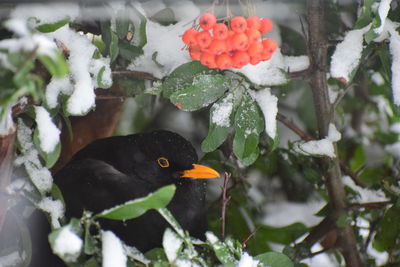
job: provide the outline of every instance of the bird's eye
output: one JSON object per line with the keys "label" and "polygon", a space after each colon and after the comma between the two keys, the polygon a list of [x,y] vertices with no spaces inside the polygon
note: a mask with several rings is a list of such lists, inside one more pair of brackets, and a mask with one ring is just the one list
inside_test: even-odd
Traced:
{"label": "bird's eye", "polygon": [[160,167],[164,168],[169,167],[169,162],[165,157],[161,157],[157,159],[157,162]]}

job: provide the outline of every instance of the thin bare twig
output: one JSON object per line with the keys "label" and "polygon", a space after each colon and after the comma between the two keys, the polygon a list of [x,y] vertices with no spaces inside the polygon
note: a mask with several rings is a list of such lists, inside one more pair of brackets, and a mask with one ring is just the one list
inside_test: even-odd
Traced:
{"label": "thin bare twig", "polygon": [[247,247],[247,242],[254,236],[261,226],[257,226],[249,235],[249,236],[244,239],[241,243],[242,250],[243,249]]}
{"label": "thin bare twig", "polygon": [[227,205],[231,198],[231,196],[228,196],[227,192],[228,190],[228,185],[231,174],[226,172],[224,174],[224,181],[222,190],[221,209],[221,240],[224,241],[225,237],[225,233],[226,213],[226,209]]}

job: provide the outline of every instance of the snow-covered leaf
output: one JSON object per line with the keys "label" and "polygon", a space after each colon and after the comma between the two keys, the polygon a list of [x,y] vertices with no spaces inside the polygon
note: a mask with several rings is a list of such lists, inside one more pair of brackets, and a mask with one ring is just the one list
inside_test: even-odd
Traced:
{"label": "snow-covered leaf", "polygon": [[231,252],[227,245],[219,240],[212,232],[206,232],[206,237],[208,242],[211,246],[214,251],[214,252],[218,259],[223,265],[224,266],[235,266],[235,260],[234,256]]}
{"label": "snow-covered leaf", "polygon": [[121,241],[113,232],[109,231],[102,231],[102,267],[126,267],[127,260],[127,256],[124,249]]}
{"label": "snow-covered leaf", "polygon": [[276,252],[268,252],[259,255],[255,257],[254,258],[260,261],[260,267],[284,267],[282,266],[289,267],[294,267],[293,263],[289,258],[289,257],[282,253]]}
{"label": "snow-covered leaf", "polygon": [[83,243],[82,240],[73,228],[71,224],[69,224],[61,228],[54,230],[49,236],[49,241],[52,249],[54,253],[67,262],[71,262],[76,260],[81,252]]}
{"label": "snow-covered leaf", "polygon": [[264,121],[261,113],[257,104],[248,94],[244,94],[235,114],[234,125],[235,123],[235,134],[233,142],[233,150],[235,154],[240,160],[244,165],[249,165],[253,163],[258,157],[259,153],[258,142],[259,144],[259,135],[262,131],[264,127]]}
{"label": "snow-covered leaf", "polygon": [[213,151],[221,145],[225,140],[228,135],[231,124],[232,117],[234,106],[234,98],[232,93],[228,93],[227,95],[214,103],[210,110],[210,124],[208,134],[204,141],[202,142],[201,147],[204,152],[209,152]]}
{"label": "snow-covered leaf", "polygon": [[192,84],[194,77],[200,74],[210,73],[210,69],[202,64],[198,61],[191,61],[191,62],[183,64],[175,69],[168,77],[166,77],[162,85],[163,95],[168,98],[175,92],[182,90],[188,87]]}
{"label": "snow-covered leaf", "polygon": [[170,263],[172,263],[177,259],[179,251],[183,243],[183,240],[173,231],[169,228],[167,228],[164,233],[163,238],[163,247],[167,257]]}
{"label": "snow-covered leaf", "polygon": [[194,79],[192,85],[185,89],[174,93],[170,97],[170,99],[173,104],[179,108],[186,111],[193,111],[207,106],[212,103],[218,99],[229,89],[230,84],[230,78],[218,74],[216,75],[197,75]]}
{"label": "snow-covered leaf", "polygon": [[159,209],[165,207],[171,200],[174,195],[176,189],[175,185],[169,185],[161,188],[145,197],[133,200],[104,211],[96,215],[96,217],[106,218],[110,219],[119,220],[125,220],[132,219],[138,217],[143,214],[147,211],[151,209]]}
{"label": "snow-covered leaf", "polygon": [[70,18],[69,17],[52,23],[48,23],[42,24],[36,27],[37,30],[41,32],[46,33],[53,32],[62,27],[70,22]]}

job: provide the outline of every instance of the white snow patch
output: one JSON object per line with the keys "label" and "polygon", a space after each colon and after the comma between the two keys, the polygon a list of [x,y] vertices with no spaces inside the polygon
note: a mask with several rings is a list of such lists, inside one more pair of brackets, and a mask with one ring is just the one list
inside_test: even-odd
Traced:
{"label": "white snow patch", "polygon": [[300,56],[283,56],[284,63],[288,72],[295,72],[305,70],[308,68],[310,63],[309,60],[308,56],[304,55]]}
{"label": "white snow patch", "polygon": [[400,36],[393,26],[390,31],[390,42],[389,46],[392,57],[391,74],[392,72],[392,82],[393,100],[394,104],[398,106],[400,105],[400,71],[399,73],[400,67]]}
{"label": "white snow patch", "polygon": [[243,252],[237,266],[240,267],[257,267],[259,263],[259,261],[252,258],[254,257],[250,256],[247,252]]}
{"label": "white snow patch", "polygon": [[3,267],[10,267],[21,266],[23,261],[22,257],[21,256],[18,251],[15,251],[11,253],[0,257],[0,266]]}
{"label": "white snow patch", "polygon": [[368,30],[370,26],[361,29],[349,31],[345,36],[343,41],[337,45],[331,60],[331,65],[330,70],[332,77],[343,80],[343,82],[348,83],[350,79],[351,74],[359,64],[363,48],[363,34]]}
{"label": "white snow patch", "polygon": [[384,84],[385,82],[384,78],[382,76],[379,72],[374,72],[371,76],[372,81],[377,85],[380,86]]}
{"label": "white snow patch", "polygon": [[233,71],[238,72],[243,74],[253,83],[260,85],[269,86],[285,84],[287,81],[287,79],[284,71],[286,68],[283,57],[279,49],[277,49],[270,60],[267,61],[263,61],[256,65],[249,64],[245,66],[241,69],[230,69]]}
{"label": "white snow patch", "polygon": [[103,232],[102,233],[102,266],[105,267],[125,267],[127,262],[127,257],[125,252],[123,248],[122,242],[120,240],[113,232],[109,231],[105,231]]}
{"label": "white snow patch", "polygon": [[1,119],[0,117],[0,136],[5,136],[15,131],[15,126],[14,122],[12,118],[12,111],[11,107],[5,107],[6,110],[5,113]]}
{"label": "white snow patch", "polygon": [[265,130],[268,135],[274,140],[276,136],[276,131],[277,127],[276,118],[278,111],[278,98],[270,93],[270,88],[265,88],[260,90],[255,91],[251,91],[251,96],[255,99],[262,111],[264,116],[265,124]]}
{"label": "white snow patch", "polygon": [[387,201],[388,199],[385,195],[383,191],[379,189],[380,190],[372,190],[365,188],[363,188],[355,184],[353,180],[348,176],[343,176],[342,178],[343,184],[348,186],[359,194],[357,198],[358,202],[364,203],[365,202],[372,202]]}
{"label": "white snow patch", "polygon": [[74,232],[72,231],[70,225],[63,227],[56,237],[53,249],[54,253],[69,261],[73,261],[77,259],[82,248],[83,242],[81,238]]}
{"label": "white snow patch", "polygon": [[57,78],[53,77],[49,83],[46,88],[45,96],[47,104],[50,108],[56,108],[58,104],[58,98],[61,92],[62,93],[68,95],[70,95],[73,91],[73,86],[70,80],[70,76],[66,76],[62,78]]}
{"label": "white snow patch", "polygon": [[37,203],[37,207],[42,210],[46,212],[50,215],[51,221],[53,228],[59,228],[60,224],[59,219],[63,217],[64,215],[64,207],[63,203],[59,200],[55,200],[49,197],[45,197],[41,201]]}
{"label": "white snow patch", "polygon": [[233,108],[233,94],[228,94],[222,101],[221,103],[217,103],[213,104],[213,111],[211,115],[211,122],[215,124],[222,127],[229,127],[231,123],[230,122],[230,118]]}
{"label": "white snow patch", "polygon": [[219,239],[216,237],[214,233],[210,232],[206,232],[206,234],[205,234],[207,239],[211,244],[215,244],[215,243],[219,242]]}
{"label": "white snow patch", "polygon": [[330,104],[334,104],[339,94],[339,90],[340,90],[338,86],[336,85],[329,85],[328,83],[328,95]]}
{"label": "white snow patch", "polygon": [[169,262],[171,263],[175,261],[178,255],[179,250],[182,245],[183,241],[178,235],[169,228],[167,228],[164,233],[163,240],[163,246],[164,250]]}
{"label": "white snow patch", "polygon": [[328,136],[326,138],[319,140],[314,140],[306,142],[299,142],[294,146],[294,150],[299,153],[305,155],[310,155],[327,156],[332,158],[336,158],[335,150],[332,142],[338,142],[341,138],[341,134],[337,130],[332,122],[329,126]]}
{"label": "white snow patch", "polygon": [[390,9],[390,5],[392,0],[381,0],[380,4],[379,2],[378,13],[380,18],[381,24],[379,28],[374,29],[374,32],[378,34],[381,34],[384,28],[386,19],[389,11]]}
{"label": "white snow patch", "polygon": [[395,142],[397,143],[390,144],[385,146],[385,151],[392,155],[394,157],[398,159],[400,159],[400,142]]}
{"label": "white snow patch", "polygon": [[49,153],[53,152],[58,143],[59,143],[60,139],[59,140],[60,131],[52,121],[50,115],[46,109],[40,106],[35,106],[35,112],[36,116],[35,119],[39,133],[38,138],[39,136],[40,146],[44,152]]}
{"label": "white snow patch", "polygon": [[112,74],[110,66],[110,58],[106,57],[108,58],[93,59],[90,64],[90,68],[89,70],[93,75],[94,86],[96,87],[100,87],[100,84],[98,84],[98,76],[102,68],[104,67],[104,70],[101,77],[101,85],[103,85],[108,88],[108,87],[112,85]]}
{"label": "white snow patch", "polygon": [[400,134],[400,122],[397,122],[395,123],[391,125],[390,124],[389,131],[390,131],[394,133]]}
{"label": "white snow patch", "polygon": [[94,106],[95,102],[94,84],[90,75],[89,70],[93,54],[96,48],[87,38],[72,30],[67,25],[48,35],[63,43],[70,51],[69,60],[68,60],[70,69],[71,77],[74,82],[74,90],[67,102],[67,111],[73,115],[81,115],[87,112]]}

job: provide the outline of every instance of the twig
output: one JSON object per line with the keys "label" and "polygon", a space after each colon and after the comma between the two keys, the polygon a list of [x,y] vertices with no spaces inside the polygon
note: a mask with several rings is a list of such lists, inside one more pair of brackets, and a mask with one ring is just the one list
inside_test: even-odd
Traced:
{"label": "twig", "polygon": [[285,116],[280,113],[278,113],[276,118],[282,123],[290,129],[299,136],[302,140],[306,141],[310,141],[314,139],[309,135],[306,133],[291,120],[287,119]]}
{"label": "twig", "polygon": [[231,175],[230,173],[225,172],[224,175],[224,179],[221,203],[221,240],[224,241],[225,237],[225,233],[226,213],[226,209],[227,205],[231,198],[232,197],[227,195],[229,179],[230,179]]}
{"label": "twig", "polygon": [[241,243],[242,250],[243,249],[247,247],[247,243],[255,234],[259,229],[262,226],[257,226],[250,234],[249,236],[244,239]]}
{"label": "twig", "polygon": [[134,71],[113,71],[112,73],[113,77],[131,77],[136,78],[145,79],[153,81],[158,81],[159,79],[155,77],[151,74],[146,72]]}
{"label": "twig", "polygon": [[393,204],[393,201],[389,200],[387,201],[367,202],[361,203],[351,203],[349,206],[349,208],[359,208],[376,209],[380,209],[384,208],[388,205]]}

